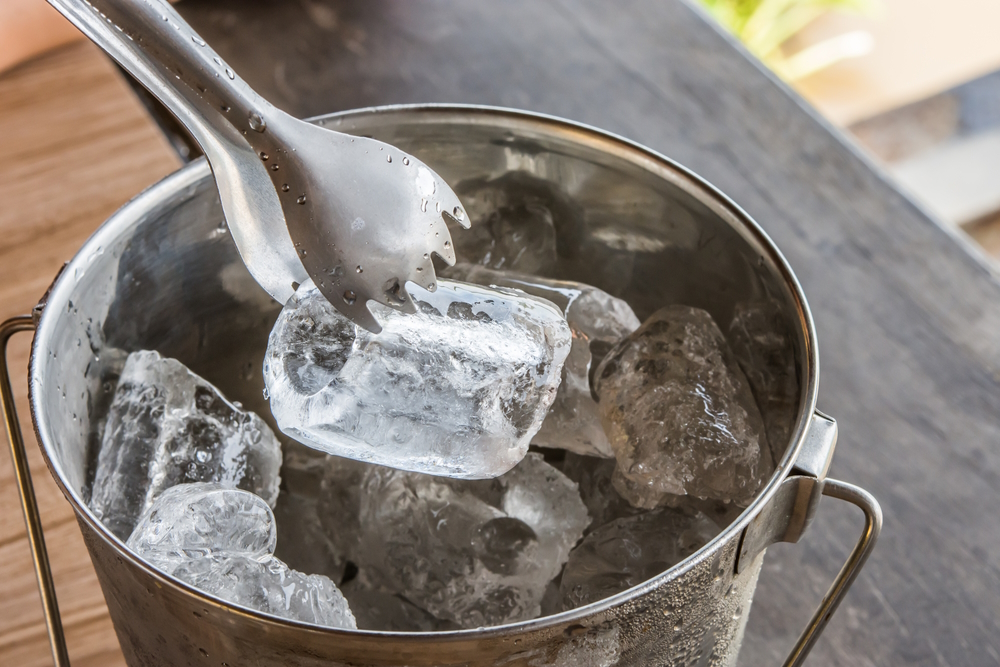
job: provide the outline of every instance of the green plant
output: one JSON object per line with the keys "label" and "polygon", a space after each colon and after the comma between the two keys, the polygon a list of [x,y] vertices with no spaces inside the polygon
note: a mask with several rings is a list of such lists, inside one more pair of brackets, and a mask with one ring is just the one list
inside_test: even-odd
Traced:
{"label": "green plant", "polygon": [[862,31],[852,31],[810,45],[793,54],[786,54],[784,48],[787,41],[819,17],[831,11],[857,13],[868,12],[876,7],[877,0],[700,0],[714,18],[739,39],[755,55],[782,77],[791,80],[799,79],[843,59],[863,55],[871,50],[873,40],[869,33]]}

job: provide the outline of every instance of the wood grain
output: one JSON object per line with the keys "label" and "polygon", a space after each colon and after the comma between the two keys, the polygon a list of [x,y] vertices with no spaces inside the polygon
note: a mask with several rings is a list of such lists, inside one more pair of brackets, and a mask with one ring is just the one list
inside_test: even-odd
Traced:
{"label": "wood grain", "polygon": [[[177,167],[178,162],[110,63],[89,43],[78,43],[40,58],[0,76],[0,119],[5,151],[0,171],[0,317],[29,312],[62,265],[105,218],[134,195]],[[107,610],[72,511],[45,468],[30,427],[26,397],[26,375],[29,334],[16,336],[9,353],[19,413],[23,420],[33,478],[40,505],[73,666],[105,667],[124,664]],[[0,603],[0,665],[51,666],[51,657],[5,437],[0,460],[0,526],[0,581],[4,582]]]}

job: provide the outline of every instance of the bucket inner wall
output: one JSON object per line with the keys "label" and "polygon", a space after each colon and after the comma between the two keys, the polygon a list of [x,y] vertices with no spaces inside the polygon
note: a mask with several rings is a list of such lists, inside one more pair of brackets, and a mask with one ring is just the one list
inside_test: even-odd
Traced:
{"label": "bucket inner wall", "polygon": [[[787,343],[786,358],[794,361],[795,395],[780,414],[763,414],[788,430],[781,475],[802,435],[815,389],[815,368],[808,312],[795,280],[777,251],[749,219],[708,185],[661,158],[616,138],[552,119],[497,110],[450,108],[396,108],[342,114],[319,120],[336,130],[381,139],[425,161],[448,181],[467,205],[473,225],[487,224],[491,206],[528,204],[544,208],[556,231],[556,259],[537,269],[543,275],[591,284],[627,301],[641,320],[664,305],[680,303],[707,309],[725,333],[736,312],[747,304],[765,304]],[[32,413],[49,465],[76,507],[117,626],[136,622],[129,592],[122,590],[114,602],[107,589],[123,586],[121,543],[99,530],[86,507],[103,424],[126,355],[135,350],[152,349],[180,361],[269,422],[280,438],[263,395],[262,364],[268,337],[280,307],[250,278],[225,224],[212,177],[205,163],[194,163],[150,189],[122,208],[88,241],[55,284],[39,322],[31,363]],[[702,567],[710,573],[724,572],[739,539],[734,526],[676,570],[675,581]],[[608,612],[622,604],[598,604],[593,618],[624,618],[658,613],[649,600],[638,607]],[[748,607],[759,565],[747,573],[735,594]],[[261,627],[305,631],[295,625],[239,613],[237,620],[250,618]],[[733,627],[713,635],[737,645],[746,614]],[[546,641],[569,642],[568,636],[535,623]],[[159,578],[147,569],[128,574],[145,586]],[[636,600],[669,582],[663,577],[646,583]],[[176,594],[180,606],[191,593],[177,586],[164,599]],[[725,650],[707,664],[730,664]],[[461,260],[461,231],[452,234]],[[310,631],[309,636],[342,635],[346,633]]]}

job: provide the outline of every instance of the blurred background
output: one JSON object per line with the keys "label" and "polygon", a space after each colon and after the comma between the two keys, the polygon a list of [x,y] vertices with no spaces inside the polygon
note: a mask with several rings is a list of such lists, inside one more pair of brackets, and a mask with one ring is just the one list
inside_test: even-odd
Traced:
{"label": "blurred background", "polygon": [[[1000,3],[995,0],[689,0],[699,5],[777,75],[795,89],[831,123],[843,129],[905,190],[931,214],[975,240],[988,254],[1000,259],[1000,117],[1000,41],[994,34],[1000,22]],[[0,87],[47,58],[58,60],[53,52],[72,50],[80,35],[41,0],[0,0]],[[318,0],[301,0],[302,12],[323,30],[336,24],[336,11]],[[211,5],[219,6],[215,22],[225,34],[225,3],[185,0],[179,8],[213,22]],[[346,34],[346,49],[364,48]],[[92,47],[82,47],[90,58],[96,57]],[[173,142],[183,155],[186,147]]]}
{"label": "blurred background", "polygon": [[710,13],[779,76],[788,82],[831,123],[844,129],[905,190],[937,218],[972,237],[989,255],[1000,259],[1000,40],[995,37],[1000,21],[1000,3],[995,0],[699,0]]}

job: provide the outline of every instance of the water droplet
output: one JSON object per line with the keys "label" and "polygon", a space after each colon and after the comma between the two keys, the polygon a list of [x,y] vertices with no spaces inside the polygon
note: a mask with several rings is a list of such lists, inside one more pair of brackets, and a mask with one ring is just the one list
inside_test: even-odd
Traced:
{"label": "water droplet", "polygon": [[450,241],[445,240],[444,246],[445,248],[449,248],[451,245]]}
{"label": "water droplet", "polygon": [[424,259],[428,259],[429,257],[429,253],[424,253],[423,256]]}
{"label": "water droplet", "polygon": [[387,155],[387,162],[390,163],[392,162],[392,157],[391,155]]}
{"label": "water droplet", "polygon": [[346,290],[343,295],[344,300],[348,305],[352,305],[356,302],[357,298],[356,293],[352,290]]}
{"label": "water droplet", "polygon": [[420,208],[421,212],[426,212],[427,208],[427,202],[426,198],[421,200]]}
{"label": "water droplet", "polygon": [[409,157],[403,157],[402,162],[403,164],[408,166],[410,162],[408,158]]}
{"label": "water droplet", "polygon": [[205,47],[206,46],[206,42],[196,35],[192,35],[191,37],[193,42],[195,43],[199,46],[201,47]]}
{"label": "water droplet", "polygon": [[214,62],[219,65],[222,66],[223,64],[221,60],[218,56],[217,56],[213,58]]}
{"label": "water droplet", "polygon": [[439,201],[437,203],[436,201],[435,208],[436,212],[441,212],[441,205]]}
{"label": "water droplet", "polygon": [[232,80],[236,79],[235,78],[235,74],[234,71],[227,67],[225,71],[226,71],[227,76]]}
{"label": "water droplet", "polygon": [[277,164],[272,164],[270,168],[273,171],[278,171],[279,169],[279,165]]}
{"label": "water droplet", "polygon": [[363,273],[363,267],[360,265],[359,264],[356,268],[356,272],[359,274]]}
{"label": "water droplet", "polygon": [[251,129],[258,132],[264,132],[266,128],[266,123],[259,113],[251,111],[248,117],[249,124]]}
{"label": "water droplet", "polygon": [[286,183],[285,185],[284,183],[281,187],[282,192],[287,192],[290,190],[290,186]]}
{"label": "water droplet", "polygon": [[335,278],[343,277],[344,273],[343,265],[338,265],[330,271],[330,275]]}
{"label": "water droplet", "polygon": [[230,111],[230,107],[227,105],[223,105],[222,104],[221,109],[224,112],[228,112]]}
{"label": "water droplet", "polygon": [[432,282],[427,285],[428,292],[429,291],[433,292],[436,288],[436,283]]}
{"label": "water droplet", "polygon": [[260,159],[263,161],[267,161],[269,158],[268,154],[265,152],[261,151],[259,154]]}
{"label": "water droplet", "polygon": [[456,219],[456,220],[460,221],[464,219],[464,212],[461,207],[457,206],[453,208],[453,215]]}
{"label": "water droplet", "polygon": [[210,452],[203,450],[197,450],[195,456],[197,460],[201,463],[206,463],[211,460],[212,456]]}
{"label": "water droplet", "polygon": [[297,204],[302,205],[306,203],[307,199],[305,195],[303,194],[304,195],[300,195],[297,199]]}

